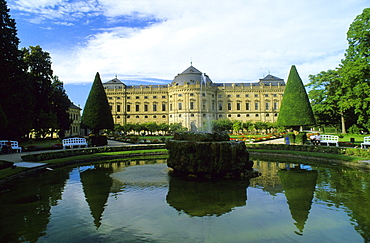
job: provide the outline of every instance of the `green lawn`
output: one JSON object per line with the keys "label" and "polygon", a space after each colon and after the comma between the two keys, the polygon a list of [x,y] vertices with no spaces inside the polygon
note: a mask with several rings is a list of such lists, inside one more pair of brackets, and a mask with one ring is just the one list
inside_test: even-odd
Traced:
{"label": "green lawn", "polygon": [[26,142],[22,142],[21,141],[20,146],[25,147],[31,146],[42,147],[50,147],[56,144],[60,144],[62,143],[61,139],[43,139],[33,140],[33,139]]}

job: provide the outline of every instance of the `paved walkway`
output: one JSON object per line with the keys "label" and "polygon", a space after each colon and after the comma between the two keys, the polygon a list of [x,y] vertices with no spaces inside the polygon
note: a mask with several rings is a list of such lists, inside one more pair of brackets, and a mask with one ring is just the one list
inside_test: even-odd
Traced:
{"label": "paved walkway", "polygon": [[[46,164],[47,163],[43,163],[29,162],[23,161],[21,157],[25,155],[37,153],[45,153],[59,151],[63,151],[63,149],[59,150],[56,150],[40,151],[29,152],[15,153],[10,154],[0,155],[0,160],[4,160],[6,161],[13,162],[15,166],[20,167],[31,168],[41,166]],[[117,146],[129,145],[131,144],[112,140],[108,140],[108,146],[112,147]]]}

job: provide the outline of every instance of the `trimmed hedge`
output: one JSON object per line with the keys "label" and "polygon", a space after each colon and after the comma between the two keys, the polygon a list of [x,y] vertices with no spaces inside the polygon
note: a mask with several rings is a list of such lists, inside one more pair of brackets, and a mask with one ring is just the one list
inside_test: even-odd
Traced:
{"label": "trimmed hedge", "polygon": [[0,160],[0,170],[8,168],[13,167],[14,163],[12,162],[11,162]]}
{"label": "trimmed hedge", "polygon": [[336,154],[352,156],[357,156],[366,158],[370,158],[370,149],[346,148],[342,147],[328,146],[324,146],[302,145],[296,145],[274,144],[246,144],[247,148],[251,149],[255,149],[278,150],[286,150],[297,151],[314,152],[325,153]]}
{"label": "trimmed hedge", "polygon": [[64,158],[74,156],[91,154],[109,152],[129,151],[136,150],[162,149],[166,148],[164,144],[157,144],[155,145],[137,145],[133,146],[111,147],[97,147],[77,149],[71,150],[67,150],[52,152],[48,152],[35,154],[31,154],[22,156],[23,161],[36,162],[53,159]]}

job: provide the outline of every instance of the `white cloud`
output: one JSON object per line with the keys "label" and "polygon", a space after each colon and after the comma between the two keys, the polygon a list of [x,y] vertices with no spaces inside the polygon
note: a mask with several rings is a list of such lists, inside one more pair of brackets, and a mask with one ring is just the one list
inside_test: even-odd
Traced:
{"label": "white cloud", "polygon": [[128,1],[109,0],[93,1],[74,1],[68,4],[64,1],[29,1],[19,0],[14,2],[27,8],[32,8],[61,22],[68,22],[69,17],[80,18],[86,14],[102,14],[111,21],[125,15],[151,19],[155,18],[163,21],[144,28],[133,28],[123,27],[107,28],[87,38],[85,43],[72,50],[50,50],[54,65],[53,70],[65,83],[80,82],[92,82],[95,73],[99,71],[105,81],[116,74],[124,80],[125,75],[152,78],[172,79],[175,75],[188,67],[192,58],[195,67],[209,75],[214,82],[241,82],[256,81],[270,71],[273,75],[286,79],[291,65],[295,64],[303,80],[307,82],[307,76],[324,70],[336,68],[347,46],[346,33],[351,22],[367,5],[367,0],[310,1],[276,0],[226,1],[197,1],[193,0],[183,1],[142,1],[138,0]]}

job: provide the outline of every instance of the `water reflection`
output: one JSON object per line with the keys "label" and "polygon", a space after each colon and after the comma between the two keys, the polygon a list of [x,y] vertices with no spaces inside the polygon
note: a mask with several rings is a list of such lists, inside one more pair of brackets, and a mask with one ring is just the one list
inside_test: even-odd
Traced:
{"label": "water reflection", "polygon": [[188,181],[178,178],[170,178],[169,189],[166,199],[168,204],[177,210],[184,212],[189,215],[198,217],[215,215],[216,217],[231,211],[236,207],[240,207],[246,205],[247,196],[246,189],[249,184],[249,180],[241,181],[225,180],[210,182],[212,181]]}
{"label": "water reflection", "polygon": [[278,172],[287,200],[292,218],[296,221],[295,225],[299,231],[295,233],[302,234],[303,232],[304,226],[308,217],[311,207],[315,189],[317,177],[317,171],[313,170],[302,169],[298,164],[298,166],[291,168],[279,170]]}
{"label": "water reflection", "polygon": [[107,205],[107,201],[112,185],[112,179],[110,175],[113,171],[112,167],[105,168],[105,167],[94,166],[93,168],[85,170],[80,173],[80,178],[87,203],[88,203],[91,213],[94,219],[94,225],[99,228],[101,224],[101,219],[104,209]]}
{"label": "water reflection", "polygon": [[188,242],[262,242],[266,241],[277,242],[295,241],[302,242],[335,242],[339,239],[345,242],[370,242],[370,173],[337,166],[326,166],[314,164],[307,166],[273,162],[255,161],[254,168],[260,171],[263,175],[246,182],[227,181],[211,182],[186,181],[169,177],[166,170],[165,160],[157,160],[161,165],[149,164],[149,160],[136,160],[131,162],[103,163],[73,168],[62,168],[36,176],[21,179],[2,188],[0,192],[0,242],[118,242],[133,241],[174,242],[179,239]]}
{"label": "water reflection", "polygon": [[25,178],[9,184],[1,190],[0,199],[1,216],[0,219],[0,242],[36,242],[39,237],[46,235],[47,226],[50,220],[51,213],[50,212],[51,207],[58,205],[58,201],[62,198],[61,196],[65,186],[66,181],[69,177],[69,173],[73,169],[52,172],[53,175],[46,178],[42,175]]}

